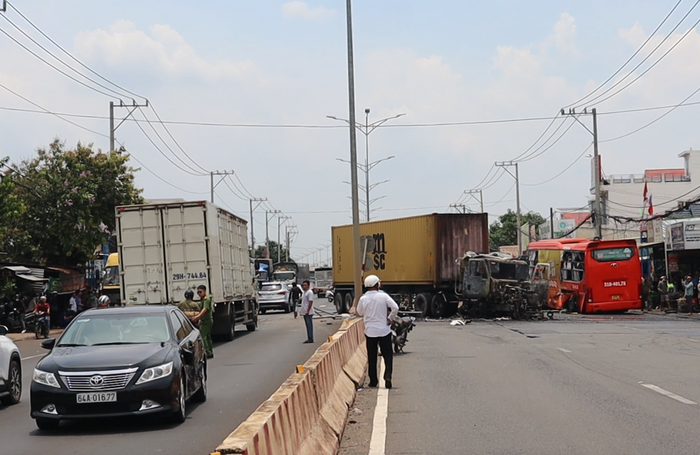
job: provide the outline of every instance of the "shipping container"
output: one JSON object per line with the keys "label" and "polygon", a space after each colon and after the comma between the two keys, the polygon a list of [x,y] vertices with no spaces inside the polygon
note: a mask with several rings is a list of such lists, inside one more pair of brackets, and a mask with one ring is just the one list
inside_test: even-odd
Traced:
{"label": "shipping container", "polygon": [[[363,275],[376,274],[382,281],[382,289],[404,301],[405,306],[411,306],[423,314],[445,315],[455,301],[454,290],[460,273],[458,260],[468,251],[487,253],[489,249],[488,214],[431,214],[427,215],[364,223],[360,225],[361,242],[359,246],[364,267]],[[332,227],[333,259],[333,277],[336,290],[335,302],[339,312],[347,311],[353,301],[353,254],[352,225]]]}
{"label": "shipping container", "polygon": [[236,325],[243,324],[250,330],[254,330],[257,324],[257,304],[254,291],[252,270],[247,240],[247,222],[240,218],[205,201],[120,206],[116,208],[122,301],[126,305],[153,304],[176,304],[184,298],[184,292],[189,289],[195,290],[200,285],[206,286],[214,304],[214,323],[213,334],[232,340]]}

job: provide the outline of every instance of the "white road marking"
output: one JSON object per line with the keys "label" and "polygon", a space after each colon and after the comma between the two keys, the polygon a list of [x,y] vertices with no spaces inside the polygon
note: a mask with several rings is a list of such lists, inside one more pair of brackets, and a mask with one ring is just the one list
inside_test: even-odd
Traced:
{"label": "white road marking", "polygon": [[[386,421],[388,414],[388,406],[389,390],[384,387],[379,387],[377,394],[377,402],[374,413],[372,434],[370,442],[369,455],[385,455],[386,436],[387,432],[386,427]],[[381,356],[378,360],[379,364],[379,377],[383,378],[385,369],[383,359]]]}
{"label": "white road marking", "polygon": [[572,351],[562,348],[556,348],[562,352],[567,353],[571,353]]}
{"label": "white road marking", "polygon": [[671,392],[652,384],[640,384],[644,387],[666,396],[670,398],[685,404],[692,405],[696,405],[697,403]]}
{"label": "white road marking", "polygon": [[35,358],[41,357],[45,355],[46,354],[39,354],[37,355],[36,355],[25,357],[22,358],[22,361]]}

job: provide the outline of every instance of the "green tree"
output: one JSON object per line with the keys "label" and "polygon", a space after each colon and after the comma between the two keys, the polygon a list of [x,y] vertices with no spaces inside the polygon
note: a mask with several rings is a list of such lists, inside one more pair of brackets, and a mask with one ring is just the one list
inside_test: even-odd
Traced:
{"label": "green tree", "polygon": [[94,151],[92,144],[83,147],[79,142],[74,150],[66,149],[63,142],[56,140],[46,149],[38,149],[36,157],[20,163],[14,176],[14,193],[23,204],[24,209],[16,221],[24,236],[16,232],[14,236],[4,239],[13,260],[63,265],[75,265],[82,264],[93,258],[96,247],[104,241],[103,228],[113,231],[115,224],[114,206],[142,202],[141,191],[134,186],[134,169],[128,165],[129,155],[123,150],[104,153],[100,150]]}
{"label": "green tree", "polygon": [[[278,248],[280,251],[280,257],[282,262],[286,262],[287,249],[283,246],[274,241],[269,241],[269,258],[272,259],[273,263],[277,263],[278,253]],[[254,254],[255,258],[265,258],[265,245],[260,245],[256,247]],[[289,262],[294,262],[290,257]]]}
{"label": "green tree", "polygon": [[[506,213],[500,216],[498,220],[494,222],[490,225],[489,232],[490,247],[492,251],[498,251],[499,247],[510,245],[517,245],[517,214],[509,209]],[[533,212],[529,212],[521,215],[521,223],[538,226],[546,221],[539,213]]]}

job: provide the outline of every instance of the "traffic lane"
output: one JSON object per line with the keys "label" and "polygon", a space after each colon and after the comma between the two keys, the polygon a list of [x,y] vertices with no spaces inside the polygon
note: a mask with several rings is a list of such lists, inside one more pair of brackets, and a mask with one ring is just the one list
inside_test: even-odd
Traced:
{"label": "traffic lane", "polygon": [[[621,325],[584,322],[560,324],[550,322],[521,325],[478,323],[456,328],[440,323],[422,323],[412,332],[408,354],[396,356],[394,382],[389,401],[387,453],[590,453],[696,453],[700,437],[695,430],[697,406],[684,404],[641,386],[650,365],[663,360],[666,366],[676,368],[657,380],[676,378],[677,382],[692,385],[698,376],[698,368],[678,353],[647,345],[654,334],[669,331],[671,327],[654,327],[653,323],[636,331]],[[564,351],[558,350],[566,341],[571,349]],[[540,334],[533,337],[532,326],[539,328]]]}
{"label": "traffic lane", "polygon": [[[209,362],[208,401],[200,405],[189,405],[187,421],[181,425],[164,424],[152,419],[113,419],[65,422],[54,432],[40,432],[29,415],[29,388],[33,369],[39,358],[23,361],[23,400],[16,406],[0,407],[0,433],[14,436],[0,440],[0,453],[26,453],[32,451],[58,453],[86,453],[97,450],[102,454],[147,453],[207,453],[214,448],[276,390],[295,369],[296,365],[304,363],[325,340],[337,330],[341,322],[330,319],[314,321],[316,344],[302,344],[306,336],[303,318],[294,319],[291,314],[273,314],[260,317],[258,330],[254,332],[237,331],[234,342],[215,344],[215,357]],[[33,340],[20,348],[23,353],[35,350],[39,343]]]}

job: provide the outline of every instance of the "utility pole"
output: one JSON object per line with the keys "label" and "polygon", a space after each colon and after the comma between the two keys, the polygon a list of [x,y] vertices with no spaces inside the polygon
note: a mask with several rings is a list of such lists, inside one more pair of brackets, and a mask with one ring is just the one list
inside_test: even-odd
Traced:
{"label": "utility pole", "polygon": [[[253,257],[255,254],[255,243],[254,228],[254,224],[253,211],[260,206],[261,203],[267,201],[267,198],[249,198],[250,208],[250,219],[251,241],[251,249],[253,253]],[[253,202],[257,202],[254,208],[253,206]]]}
{"label": "utility pole", "polygon": [[[210,174],[210,184],[211,202],[214,203],[214,191],[216,187],[221,183],[226,176],[234,174],[234,171],[211,171]],[[215,185],[214,179],[215,176],[220,176],[222,177]]]}
{"label": "utility pole", "polygon": [[[520,194],[519,189],[519,177],[518,162],[514,161],[508,161],[506,162],[496,162],[494,166],[501,167],[510,175],[515,179],[516,187],[516,199],[517,235],[518,255],[522,254],[521,222]],[[515,174],[512,174],[509,169],[509,167],[515,167]]]}
{"label": "utility pole", "polygon": [[[118,105],[111,101],[109,104],[110,106],[110,130],[109,134],[110,146],[110,151],[115,151],[115,132],[128,118],[132,116],[133,112],[138,108],[143,107],[148,107],[149,104],[147,99],[145,104],[139,104],[132,100],[132,105],[124,104],[120,99]],[[124,117],[115,128],[114,107],[131,109],[125,117]]]}
{"label": "utility pole", "polygon": [[362,293],[362,272],[361,267],[362,261],[360,249],[359,203],[358,184],[357,153],[356,134],[355,127],[356,123],[355,118],[355,95],[354,72],[354,60],[352,30],[352,15],[351,0],[346,0],[347,42],[348,76],[349,118],[351,177],[352,215],[353,227],[352,226],[353,263],[354,301],[353,301],[352,313]]}
{"label": "utility pole", "polygon": [[278,210],[273,210],[271,211],[266,211],[266,247],[268,250],[268,255],[269,253],[269,222],[271,218],[270,215],[271,213],[273,218],[276,214],[278,214],[282,212]]}
{"label": "utility pole", "polygon": [[278,219],[277,242],[277,254],[278,262],[281,262],[281,241],[280,234],[282,221],[285,221],[292,218],[288,216],[278,216],[277,219]]}
{"label": "utility pole", "polygon": [[476,199],[475,194],[479,194],[479,198],[478,200],[480,203],[480,208],[481,212],[479,213],[484,213],[483,193],[482,189],[477,189],[475,190],[468,190],[464,191],[464,194],[467,194]]}
{"label": "utility pole", "polygon": [[582,113],[576,114],[575,109],[571,108],[567,113],[563,108],[561,111],[562,116],[570,116],[592,134],[594,150],[593,158],[594,162],[594,195],[593,222],[595,234],[598,239],[603,239],[602,230],[603,216],[601,203],[600,182],[600,159],[598,149],[597,113],[596,108],[592,108],[590,112],[593,118],[593,132],[577,118],[581,115],[589,115],[588,108],[584,108]]}
{"label": "utility pole", "polygon": [[552,207],[550,207],[550,238],[553,239],[555,238],[554,231],[554,212]]}
{"label": "utility pole", "polygon": [[6,0],[2,0],[2,3],[0,7],[0,12],[6,12]]}
{"label": "utility pole", "polygon": [[286,260],[288,263],[290,256],[290,247],[291,241],[290,237],[292,234],[296,234],[299,232],[296,230],[297,226],[296,225],[292,225],[290,226],[285,226],[286,238]]}
{"label": "utility pole", "polygon": [[[463,204],[450,204],[449,208],[455,208],[458,213],[467,213],[466,212],[466,206]],[[461,208],[461,212],[460,212],[460,208]]]}

